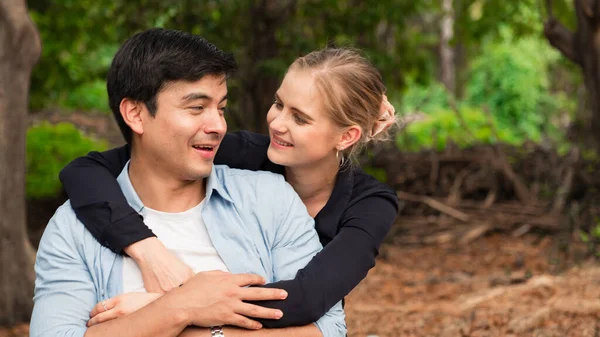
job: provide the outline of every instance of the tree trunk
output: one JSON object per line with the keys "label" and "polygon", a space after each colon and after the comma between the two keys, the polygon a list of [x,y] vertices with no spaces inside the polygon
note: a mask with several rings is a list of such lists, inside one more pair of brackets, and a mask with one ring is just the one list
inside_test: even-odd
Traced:
{"label": "tree trunk", "polygon": [[35,254],[28,239],[25,217],[25,138],[27,123],[28,96],[31,70],[40,56],[41,47],[38,33],[28,14],[25,0],[0,0],[0,326],[29,321],[33,304],[32,300],[34,283],[33,265]]}
{"label": "tree trunk", "polygon": [[454,22],[455,22],[453,6],[453,0],[442,0],[442,5],[443,15],[440,24],[440,54],[441,76],[441,80],[449,92],[455,94],[456,83],[454,57],[455,59],[454,50],[450,43],[454,36]]}
{"label": "tree trunk", "polygon": [[586,124],[591,127],[586,131],[593,135],[597,148],[600,149],[600,104],[600,0],[574,0],[575,11],[577,19],[577,28],[575,32],[570,31],[556,20],[553,15],[552,6],[552,0],[546,0],[546,5],[548,13],[548,19],[545,24],[544,32],[551,45],[557,49],[567,58],[578,65],[582,70],[589,100],[588,106],[591,112],[591,121]]}
{"label": "tree trunk", "polygon": [[276,60],[279,56],[279,47],[276,35],[278,27],[293,14],[296,8],[296,0],[264,0],[253,2],[249,11],[251,19],[248,40],[248,56],[241,61],[240,73],[242,80],[242,90],[240,110],[244,117],[238,119],[245,123],[240,128],[264,133],[267,131],[266,124],[266,115],[273,102],[273,97],[278,87],[280,79],[278,74],[268,67],[263,66],[270,61]]}
{"label": "tree trunk", "polygon": [[[468,59],[467,44],[466,42],[464,28],[457,27],[454,36],[454,55],[455,89],[454,93],[457,99],[461,100],[464,99],[465,93],[465,87],[467,80]],[[465,0],[454,0],[453,4],[454,10],[454,18],[455,22],[460,22],[463,20],[463,16],[469,15],[464,8],[468,5]]]}

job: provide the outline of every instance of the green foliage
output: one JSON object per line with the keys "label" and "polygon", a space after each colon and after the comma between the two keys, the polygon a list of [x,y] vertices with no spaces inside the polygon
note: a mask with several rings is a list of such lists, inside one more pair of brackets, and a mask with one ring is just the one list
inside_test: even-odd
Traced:
{"label": "green foliage", "polygon": [[[34,0],[28,2],[32,17],[38,27],[43,45],[41,58],[32,75],[30,104],[34,110],[46,107],[56,107],[69,109],[88,109],[108,111],[104,93],[100,94],[98,90],[87,90],[92,87],[97,86],[96,82],[104,79],[106,72],[119,43],[117,36],[120,29],[119,21],[123,20],[120,15],[116,3],[111,1],[75,0]],[[76,92],[79,97],[74,98]]]}
{"label": "green foliage", "polygon": [[85,82],[78,86],[72,91],[68,93],[62,102],[62,106],[68,109],[82,109],[88,111],[100,111],[108,113],[110,112],[108,105],[108,98],[105,81],[99,80],[95,80],[93,81]]}
{"label": "green foliage", "polygon": [[548,109],[557,105],[556,101],[549,93],[549,81],[548,77],[550,64],[558,59],[558,53],[539,39],[530,37],[515,39],[511,37],[511,32],[507,29],[504,39],[498,43],[491,43],[486,46],[484,53],[473,62],[472,75],[467,87],[467,100],[472,104],[488,108],[497,120],[501,129],[510,128],[524,140],[528,138],[534,141],[541,141],[542,127],[548,115],[553,112]]}
{"label": "green foliage", "polygon": [[451,95],[441,83],[434,81],[425,85],[420,85],[410,79],[407,83],[407,87],[402,96],[402,101],[400,107],[400,111],[407,113],[423,112],[429,114],[442,109],[450,109],[449,102]]}
{"label": "green foliage", "polygon": [[467,147],[477,144],[488,144],[500,142],[517,145],[523,140],[510,129],[498,129],[498,122],[495,118],[479,108],[473,107],[463,103],[458,106],[456,111],[449,108],[441,108],[429,111],[422,120],[409,125],[404,132],[400,133],[397,138],[397,147],[403,151],[411,151],[415,152],[425,149],[433,149],[439,151],[443,151],[450,141],[461,148]]}
{"label": "green foliage", "polygon": [[[43,55],[32,76],[31,104],[33,109],[52,107],[108,111],[106,99],[97,82],[103,81],[115,51],[121,43],[135,33],[153,27],[175,28],[201,35],[222,49],[233,53],[240,64],[240,76],[247,78],[259,78],[265,76],[281,76],[287,67],[297,56],[330,44],[352,45],[364,50],[381,70],[391,70],[386,76],[389,87],[401,85],[401,72],[429,66],[429,51],[415,46],[423,46],[424,36],[436,36],[422,31],[406,31],[415,25],[405,25],[411,14],[433,7],[427,1],[401,2],[390,0],[379,1],[376,5],[360,2],[354,4],[344,1],[330,0],[290,2],[289,9],[284,9],[288,2],[270,1],[268,6],[276,9],[270,12],[261,7],[265,3],[250,0],[208,1],[177,0],[171,1],[143,0],[134,2],[118,0],[33,0],[28,3],[41,35],[43,46]],[[232,99],[239,97],[244,83],[233,77],[230,84]],[[257,40],[270,34],[266,30],[275,32],[275,45],[261,47]],[[385,35],[393,44],[382,43],[381,22],[387,25]],[[414,71],[424,77],[432,72]],[[265,48],[273,49],[264,53],[259,50]],[[254,58],[257,53],[264,56]],[[273,27],[264,27],[265,23]]]}
{"label": "green foliage", "polygon": [[[67,110],[90,110],[109,111],[104,85],[106,72],[119,45],[132,34],[151,27],[175,28],[201,35],[224,50],[233,52],[240,66],[240,74],[229,81],[231,111],[236,112],[235,104],[243,97],[273,94],[257,92],[255,79],[278,78],[297,56],[328,45],[354,46],[363,50],[381,71],[393,102],[400,99],[392,94],[408,87],[401,104],[403,112],[421,111],[429,116],[422,126],[412,125],[406,132],[424,132],[423,136],[407,135],[412,148],[418,148],[420,143],[437,148],[445,146],[445,137],[460,144],[479,141],[488,142],[492,139],[489,125],[480,121],[490,119],[497,126],[500,140],[518,144],[528,139],[541,142],[546,137],[558,143],[565,152],[569,147],[562,142],[562,132],[554,121],[556,111],[574,110],[574,101],[559,93],[551,85],[549,68],[556,67],[558,55],[542,36],[545,15],[544,2],[537,0],[504,1],[498,0],[466,0],[453,2],[456,15],[454,45],[460,46],[464,65],[457,68],[459,85],[467,94],[456,102],[473,137],[458,134],[462,126],[447,101],[452,97],[434,79],[438,73],[439,19],[442,14],[441,1],[422,0],[410,1],[385,0],[374,2],[335,0],[302,0],[290,2],[240,0],[174,1],[142,0],[135,2],[119,0],[30,0],[28,4],[42,37],[43,55],[32,76],[31,103],[33,109],[57,107]],[[569,27],[575,27],[571,0],[554,0],[554,16]],[[240,120],[250,117],[240,113]],[[273,36],[275,40],[262,40]]]}
{"label": "green foliage", "polygon": [[[510,26],[517,37],[532,36],[540,36],[543,31],[543,24],[547,17],[545,2],[538,0],[523,0],[515,1],[493,0],[462,0],[455,3],[458,19],[456,25],[457,35],[462,36],[466,43],[475,44],[487,38],[496,38],[501,37],[503,27]],[[576,25],[576,19],[574,13],[573,1],[569,0],[552,0],[553,15],[570,29],[574,29]]]}
{"label": "green foliage", "polygon": [[99,141],[86,137],[70,123],[61,123],[53,125],[46,122],[41,124],[30,127],[27,132],[27,159],[26,192],[28,198],[40,198],[54,196],[60,192],[61,186],[58,176],[61,169],[72,160],[91,151],[99,151],[104,150],[109,146],[103,141]]}
{"label": "green foliage", "polygon": [[[502,39],[492,39],[485,44],[482,54],[473,60],[469,71],[470,77],[466,87],[466,97],[461,101],[457,101],[440,83],[434,82],[424,85],[419,85],[409,80],[408,88],[403,95],[401,112],[406,113],[420,113],[425,115],[425,119],[412,124],[398,138],[398,145],[402,150],[417,151],[424,148],[442,151],[450,140],[461,148],[480,143],[487,144],[497,142],[519,145],[527,141],[541,142],[548,139],[567,151],[570,147],[564,140],[563,134],[557,126],[558,113],[575,109],[575,102],[563,93],[551,91],[549,79],[552,67],[558,63],[559,55],[538,37],[514,37],[513,31],[507,28],[502,30]],[[453,108],[450,101],[456,101]]]}

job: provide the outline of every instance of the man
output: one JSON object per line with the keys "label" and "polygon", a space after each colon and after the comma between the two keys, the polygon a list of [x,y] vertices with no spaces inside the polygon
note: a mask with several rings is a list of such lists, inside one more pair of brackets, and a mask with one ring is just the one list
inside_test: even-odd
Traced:
{"label": "man", "polygon": [[[248,304],[243,300],[283,299],[285,295],[274,289],[247,288],[243,286],[292,278],[321,248],[312,220],[298,196],[282,177],[265,172],[251,172],[213,165],[213,159],[227,127],[223,115],[227,101],[226,78],[236,67],[232,57],[200,37],[171,30],[153,29],[136,35],[128,40],[115,56],[107,80],[110,106],[125,137],[132,146],[131,159],[117,180],[130,205],[145,217],[146,222],[169,249],[199,273],[186,283],[129,315],[86,327],[91,311],[107,311],[106,300],[122,294],[144,291],[139,269],[131,260],[115,254],[98,243],[77,219],[68,201],[59,208],[51,220],[41,240],[36,263],[35,305],[31,323],[31,336],[228,336],[345,336],[346,330],[340,302],[317,322],[308,326],[282,329],[246,330],[223,325],[251,326],[247,317],[276,318],[282,316],[277,311]],[[278,195],[277,201],[272,203],[272,195]]]}

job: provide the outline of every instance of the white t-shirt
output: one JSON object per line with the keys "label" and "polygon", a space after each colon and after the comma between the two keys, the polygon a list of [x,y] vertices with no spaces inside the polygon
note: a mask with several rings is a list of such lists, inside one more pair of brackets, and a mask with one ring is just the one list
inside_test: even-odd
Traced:
{"label": "white t-shirt", "polygon": [[[144,222],[151,229],[161,242],[183,262],[189,266],[196,273],[203,271],[216,270],[229,271],[211,241],[201,214],[204,202],[202,202],[193,208],[181,213],[166,213],[144,207]],[[146,292],[143,283],[141,272],[135,261],[128,257],[124,257],[123,264],[123,289],[125,293],[132,292]]]}

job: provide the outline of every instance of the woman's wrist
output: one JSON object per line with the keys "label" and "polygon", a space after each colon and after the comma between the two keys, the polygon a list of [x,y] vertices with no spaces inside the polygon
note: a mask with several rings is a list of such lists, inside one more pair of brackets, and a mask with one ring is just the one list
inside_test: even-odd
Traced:
{"label": "woman's wrist", "polygon": [[140,265],[145,262],[149,252],[152,252],[158,250],[166,249],[157,237],[150,237],[139,241],[124,248],[124,252]]}

